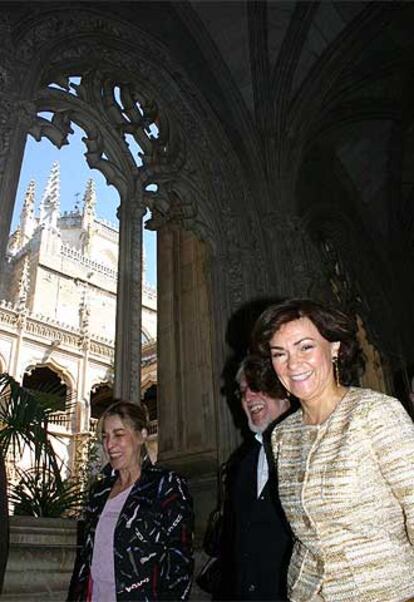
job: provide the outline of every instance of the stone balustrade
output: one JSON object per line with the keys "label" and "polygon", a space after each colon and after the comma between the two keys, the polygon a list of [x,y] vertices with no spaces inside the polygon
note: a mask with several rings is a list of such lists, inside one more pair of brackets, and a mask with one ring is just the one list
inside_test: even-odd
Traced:
{"label": "stone balustrade", "polygon": [[62,245],[60,251],[62,256],[67,257],[76,261],[81,265],[85,266],[94,270],[94,271],[102,274],[109,278],[116,280],[117,278],[117,271],[104,264],[97,261],[91,259],[76,249],[68,245]]}
{"label": "stone balustrade", "polygon": [[72,420],[73,414],[73,409],[68,411],[56,411],[50,414],[48,420],[50,425],[62,427],[69,431],[71,427]]}

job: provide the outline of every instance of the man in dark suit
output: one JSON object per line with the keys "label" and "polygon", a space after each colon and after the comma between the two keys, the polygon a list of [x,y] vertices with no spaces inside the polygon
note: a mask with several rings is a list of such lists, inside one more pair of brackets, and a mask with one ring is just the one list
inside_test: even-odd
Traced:
{"label": "man in dark suit", "polygon": [[236,376],[242,408],[246,415],[251,436],[249,441],[242,445],[226,464],[226,472],[224,518],[224,530],[222,540],[223,584],[215,599],[229,600],[286,601],[286,575],[292,547],[292,536],[278,498],[275,468],[266,450],[271,429],[291,411],[290,402],[284,395],[277,380],[269,382],[269,373],[255,357],[249,356],[242,361]]}

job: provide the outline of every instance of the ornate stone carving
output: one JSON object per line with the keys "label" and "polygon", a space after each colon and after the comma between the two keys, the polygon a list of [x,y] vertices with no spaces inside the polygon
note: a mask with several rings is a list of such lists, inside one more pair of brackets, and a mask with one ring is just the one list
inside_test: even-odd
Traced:
{"label": "ornate stone carving", "polygon": [[[28,92],[37,111],[51,111],[54,115],[52,120],[30,122],[33,108],[26,104],[27,122],[35,136],[46,136],[57,146],[67,143],[71,122],[78,123],[86,131],[87,160],[90,166],[98,168],[119,191],[127,220],[131,219],[130,210],[141,212],[148,205],[153,211],[154,225],[170,222],[192,231],[198,238],[207,242],[212,250],[212,280],[219,283],[213,302],[216,307],[212,319],[221,321],[216,328],[225,330],[226,315],[248,298],[266,289],[265,250],[260,241],[261,224],[252,214],[247,213],[247,204],[254,206],[238,159],[209,104],[163,44],[128,24],[91,13],[81,7],[77,13],[63,9],[53,14],[36,15],[22,33],[17,50],[21,62],[28,71],[35,63],[39,71],[29,81],[41,81],[41,89]],[[135,355],[140,347],[139,313],[121,299],[124,334],[117,342],[124,350],[116,363],[116,377],[123,370],[128,375],[131,394],[139,396],[139,364]],[[126,273],[132,274],[132,281],[124,291],[135,304],[140,297],[139,281],[140,249],[133,247],[141,240],[135,236],[139,229],[133,223],[138,217],[132,216],[129,232],[136,233],[130,237],[121,232],[129,254]],[[138,165],[125,140],[131,134],[142,149],[142,165]],[[160,133],[156,143],[145,134],[145,126],[156,121]],[[109,348],[96,340],[90,340],[90,353],[105,353]],[[78,86],[69,88],[69,75],[81,76]],[[122,108],[113,96],[118,84]],[[159,187],[153,193],[146,189],[151,183]],[[54,81],[61,89],[48,87]],[[140,103],[143,114],[137,109],[136,100]]]}
{"label": "ornate stone carving", "polygon": [[304,296],[313,296],[320,280],[321,276],[320,264],[315,246],[307,231],[305,222],[296,216],[278,211],[267,212],[263,217],[264,227],[268,237],[272,239],[275,252],[276,272],[280,273],[281,289],[293,295]]}

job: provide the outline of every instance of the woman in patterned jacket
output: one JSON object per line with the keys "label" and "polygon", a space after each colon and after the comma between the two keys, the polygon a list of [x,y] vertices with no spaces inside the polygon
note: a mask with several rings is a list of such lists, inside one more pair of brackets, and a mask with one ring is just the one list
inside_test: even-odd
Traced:
{"label": "woman in patterned jacket", "polygon": [[414,597],[414,424],[398,400],[373,390],[350,386],[352,370],[360,364],[361,353],[357,343],[355,323],[341,312],[306,299],[294,299],[270,307],[261,315],[255,326],[253,337],[257,351],[275,372],[288,393],[299,399],[301,408],[273,429],[272,448],[277,466],[280,500],[296,537],[288,575],[289,599],[293,602],[404,602]]}
{"label": "woman in patterned jacket", "polygon": [[147,460],[142,463],[144,444],[147,434],[147,419],[143,407],[127,402],[117,402],[107,409],[101,419],[103,446],[110,462],[103,471],[102,477],[92,489],[86,511],[84,544],[75,568],[69,600],[101,602],[177,600],[187,600],[190,591],[193,567],[192,546],[193,515],[191,498],[184,479],[172,471],[153,465]]}

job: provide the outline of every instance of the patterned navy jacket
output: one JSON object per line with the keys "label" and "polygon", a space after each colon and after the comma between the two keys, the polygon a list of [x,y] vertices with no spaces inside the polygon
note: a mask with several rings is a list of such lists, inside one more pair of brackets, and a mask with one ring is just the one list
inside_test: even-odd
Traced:
{"label": "patterned navy jacket", "polygon": [[[140,479],[135,483],[122,509],[114,533],[114,563],[116,596],[117,602],[130,601],[186,600],[189,596],[193,570],[192,544],[193,520],[192,499],[188,491],[185,480],[174,472],[148,463],[143,465]],[[99,518],[116,478],[116,474],[109,465],[103,471],[105,476],[92,488],[86,512],[84,545],[75,567],[69,599],[77,601],[87,600],[95,532]]]}

